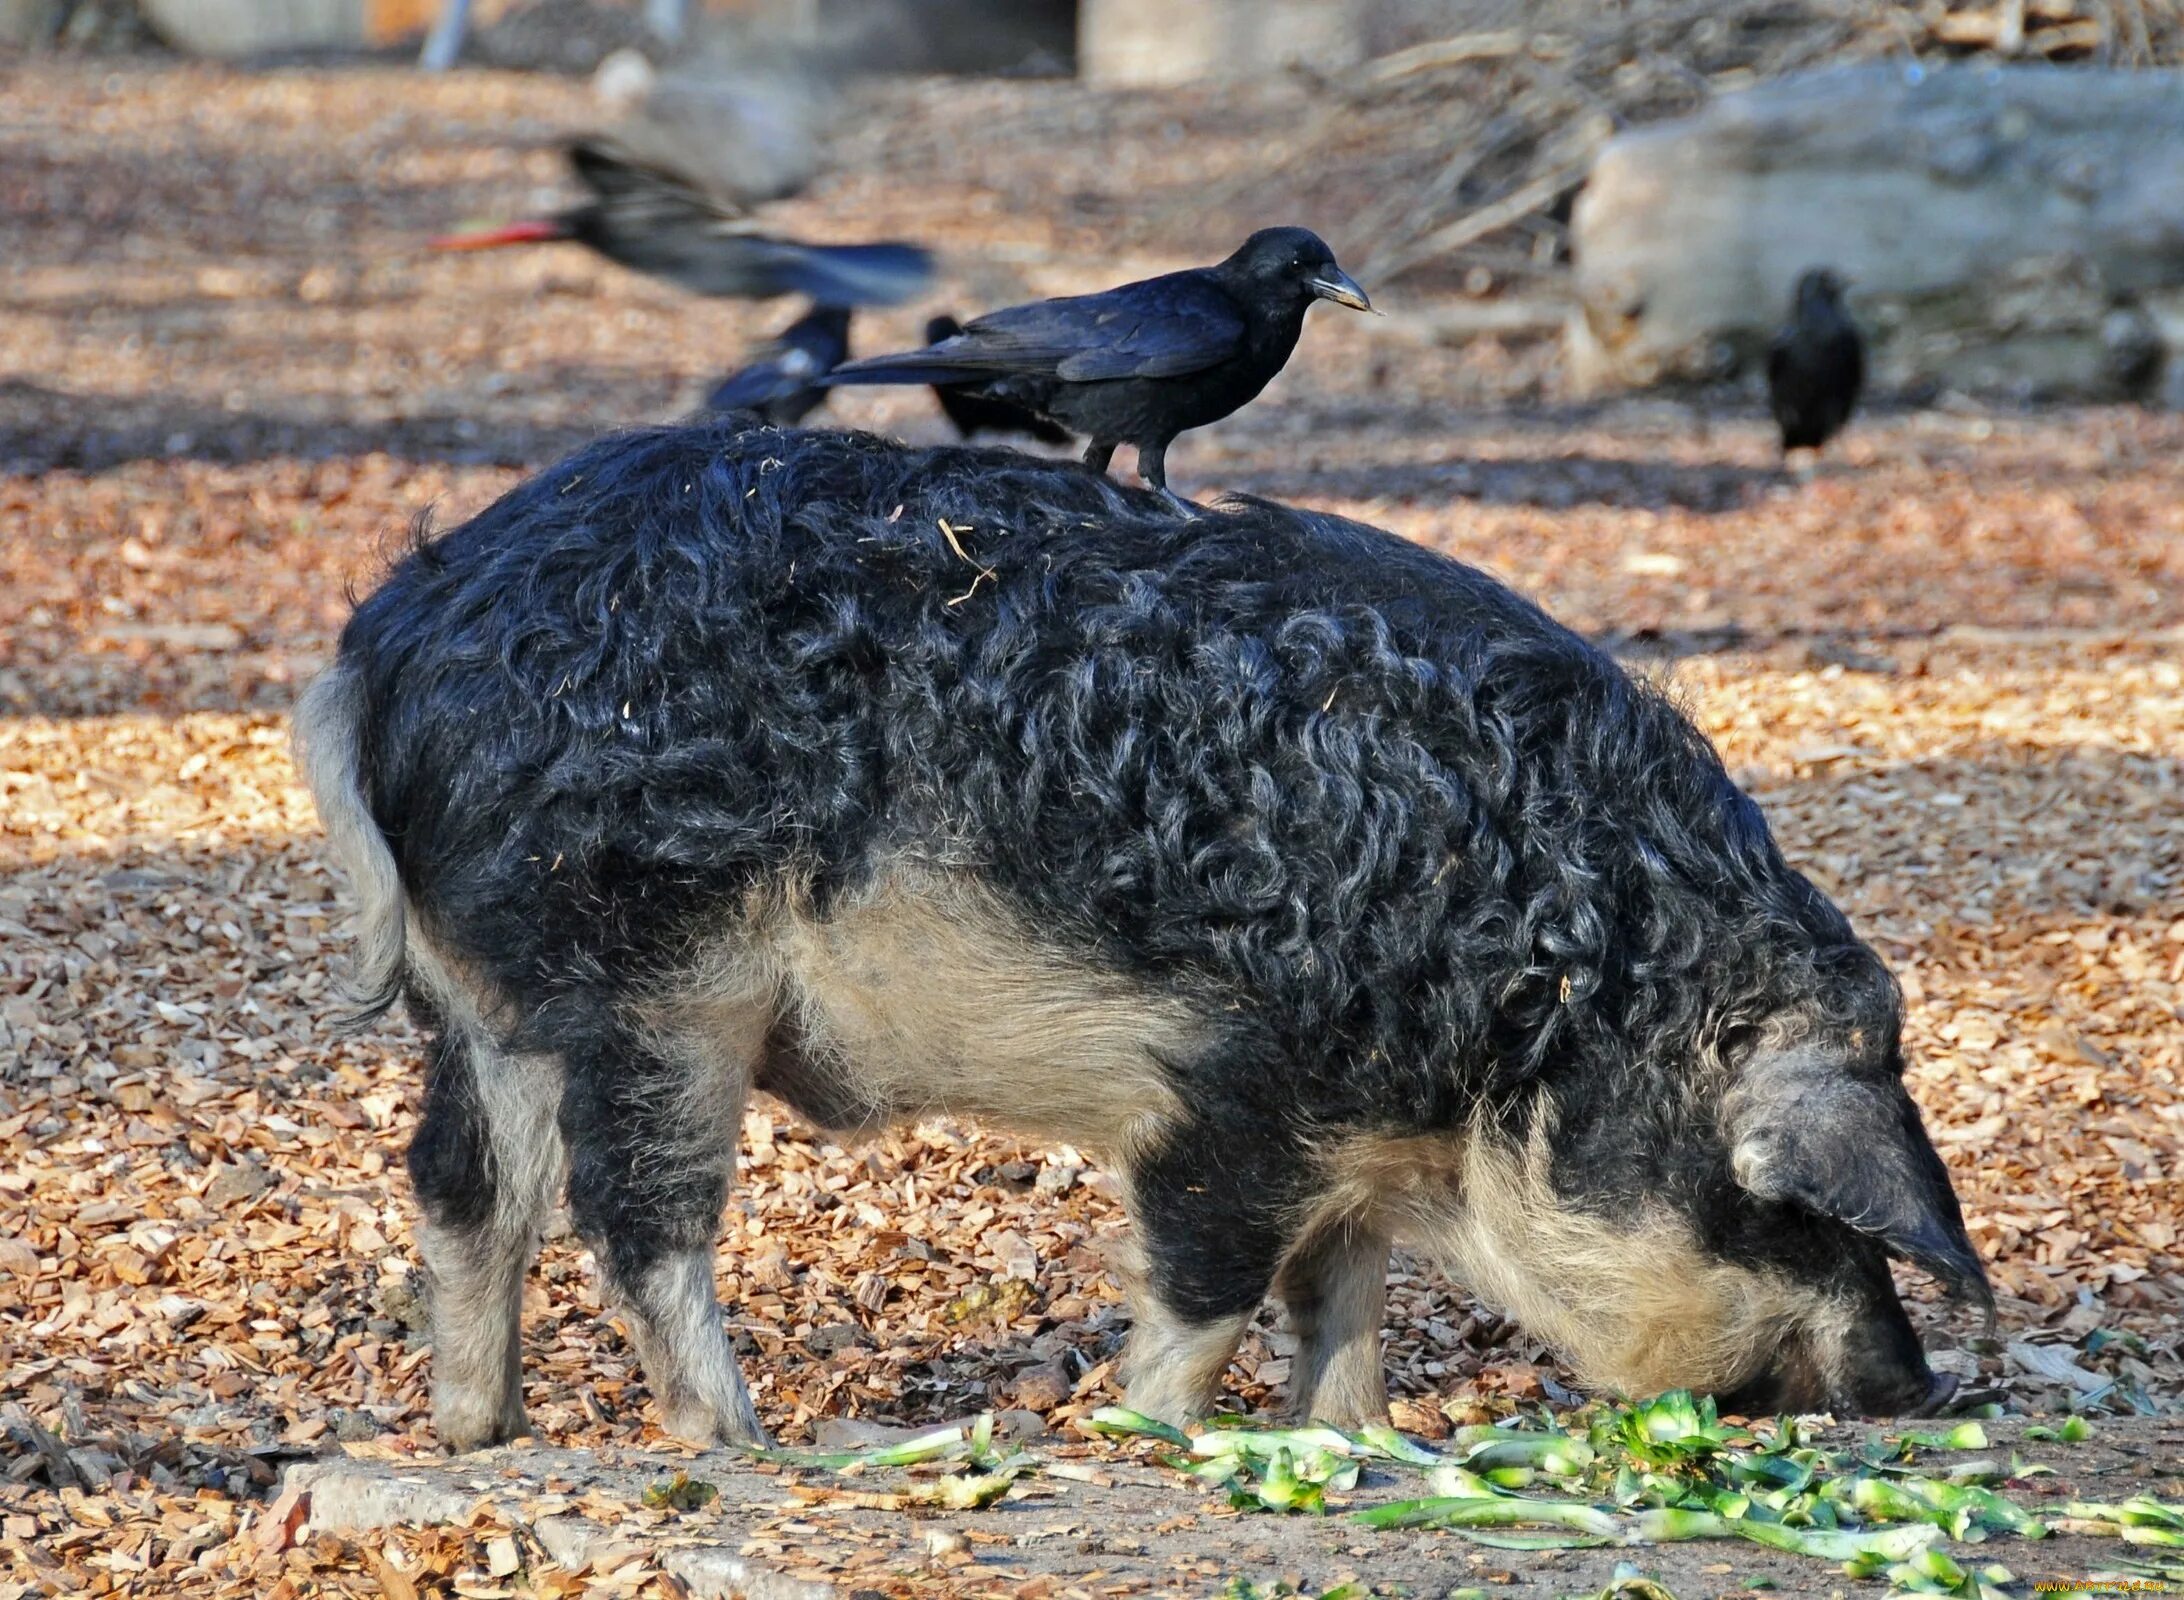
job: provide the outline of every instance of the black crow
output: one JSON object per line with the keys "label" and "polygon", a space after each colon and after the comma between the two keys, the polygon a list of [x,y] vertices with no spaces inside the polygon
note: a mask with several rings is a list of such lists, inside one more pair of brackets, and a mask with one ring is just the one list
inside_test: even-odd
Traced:
{"label": "black crow", "polygon": [[607,140],[589,137],[572,142],[569,161],[593,198],[556,216],[434,240],[436,249],[472,249],[569,238],[626,267],[667,280],[700,295],[760,299],[795,293],[823,306],[891,305],[918,293],[931,277],[932,261],[927,251],[909,244],[813,245],[764,234],[733,200],[713,196],[686,179]]}
{"label": "black crow", "polygon": [[[969,440],[984,432],[1025,434],[1050,445],[1068,443],[1071,434],[1025,407],[1009,401],[982,397],[973,387],[960,384],[936,384],[932,387],[940,405],[962,439]],[[928,345],[936,345],[962,332],[962,326],[950,315],[932,317],[925,328]]]}
{"label": "black crow", "polygon": [[846,359],[851,312],[844,307],[817,306],[756,351],[748,364],[722,382],[707,399],[707,409],[714,411],[749,411],[778,426],[793,426],[828,398],[814,382]]}
{"label": "black crow", "polygon": [[1136,446],[1140,474],[1151,487],[1182,505],[1165,483],[1164,452],[1176,435],[1226,417],[1256,396],[1282,368],[1298,341],[1306,309],[1318,298],[1369,312],[1367,294],[1338,266],[1328,245],[1305,228],[1261,229],[1219,265],[1173,273],[1094,294],[1036,302],[989,313],[927,349],[847,363],[823,380],[827,384],[949,384],[981,398],[1010,401],[1090,439],[1084,460],[1105,473],[1117,444]]}
{"label": "black crow", "polygon": [[1771,412],[1780,427],[1783,452],[1799,448],[1819,449],[1846,424],[1865,378],[1863,340],[1841,301],[1845,282],[1828,268],[1807,270],[1797,285],[1791,320],[1776,333],[1770,347],[1767,371]]}

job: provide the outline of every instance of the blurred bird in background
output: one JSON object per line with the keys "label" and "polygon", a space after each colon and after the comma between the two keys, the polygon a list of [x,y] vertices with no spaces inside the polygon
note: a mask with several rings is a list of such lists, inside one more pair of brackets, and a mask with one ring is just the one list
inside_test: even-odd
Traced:
{"label": "blurred bird in background", "polygon": [[1804,273],[1797,284],[1791,318],[1776,334],[1770,346],[1767,370],[1770,407],[1780,430],[1783,453],[1803,447],[1817,451],[1846,425],[1862,387],[1865,369],[1864,343],[1842,300],[1846,282],[1829,268],[1814,268]]}
{"label": "blurred bird in background", "polygon": [[812,70],[791,62],[743,70],[713,70],[702,61],[620,90],[626,108],[610,131],[573,139],[567,150],[572,171],[590,198],[555,215],[438,238],[435,249],[465,250],[574,239],[614,262],[704,296],[762,298],[801,293],[818,306],[894,305],[920,292],[933,275],[930,253],[906,242],[816,244],[770,234],[752,215],[755,208],[801,191],[821,168],[820,137],[832,97]]}
{"label": "blurred bird in background", "polygon": [[707,408],[714,411],[751,411],[776,426],[794,426],[828,398],[815,382],[846,360],[851,312],[845,307],[820,306],[814,308],[756,351],[751,362],[722,382],[707,399]]}

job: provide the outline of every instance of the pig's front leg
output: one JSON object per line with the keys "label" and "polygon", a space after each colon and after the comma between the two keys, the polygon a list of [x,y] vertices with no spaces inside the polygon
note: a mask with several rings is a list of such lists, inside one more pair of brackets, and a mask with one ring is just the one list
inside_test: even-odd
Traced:
{"label": "pig's front leg", "polygon": [[1292,1185],[1303,1168],[1301,1152],[1204,1123],[1171,1127],[1151,1150],[1129,1164],[1128,1187],[1143,1259],[1132,1293],[1133,1326],[1122,1369],[1129,1407],[1177,1426],[1208,1413],[1218,1396],[1223,1375],[1251,1318],[1265,1299],[1289,1244]]}
{"label": "pig's front leg", "polygon": [[1346,1221],[1325,1226],[1306,1238],[1283,1264],[1276,1286],[1299,1342],[1291,1385],[1291,1408],[1299,1419],[1315,1419],[1348,1428],[1389,1419],[1382,1349],[1390,1237],[1373,1223]]}

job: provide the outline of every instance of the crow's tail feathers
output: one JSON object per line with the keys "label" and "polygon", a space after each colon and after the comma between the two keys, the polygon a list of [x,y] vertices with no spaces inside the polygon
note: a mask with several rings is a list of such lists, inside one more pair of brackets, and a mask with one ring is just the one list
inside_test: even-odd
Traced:
{"label": "crow's tail feathers", "polygon": [[846,364],[814,381],[820,387],[902,385],[925,385],[960,381],[967,375],[959,368],[921,362],[915,352],[897,357],[878,357],[865,361]]}
{"label": "crow's tail feathers", "polygon": [[931,280],[934,265],[930,253],[920,247],[898,243],[832,246],[773,241],[774,254],[770,264],[779,292],[802,294],[821,307],[897,304],[920,293]]}
{"label": "crow's tail feathers", "polygon": [[753,410],[793,394],[801,385],[770,364],[762,364],[732,374],[713,390],[706,401],[706,409],[716,411]]}

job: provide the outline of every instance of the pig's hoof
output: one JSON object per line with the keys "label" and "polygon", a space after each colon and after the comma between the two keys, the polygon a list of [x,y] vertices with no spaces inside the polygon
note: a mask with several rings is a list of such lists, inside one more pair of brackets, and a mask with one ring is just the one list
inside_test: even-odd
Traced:
{"label": "pig's hoof", "polygon": [[1313,1405],[1307,1409],[1293,1405],[1287,1408],[1284,1416],[1291,1424],[1322,1423],[1348,1432],[1367,1426],[1393,1426],[1390,1410],[1384,1401],[1376,1406]]}
{"label": "pig's hoof", "polygon": [[434,1428],[444,1446],[455,1455],[496,1446],[527,1435],[530,1431],[521,1403],[511,1406],[478,1406],[456,1401],[441,1401],[434,1406]]}
{"label": "pig's hoof", "polygon": [[765,1450],[773,1448],[773,1442],[754,1414],[722,1418],[711,1407],[692,1406],[678,1409],[667,1416],[663,1424],[665,1431],[678,1440],[700,1449]]}
{"label": "pig's hoof", "polygon": [[1153,1419],[1180,1428],[1201,1420],[1211,1409],[1211,1401],[1203,1401],[1194,1393],[1184,1393],[1171,1386],[1164,1386],[1153,1378],[1125,1384],[1125,1406]]}

